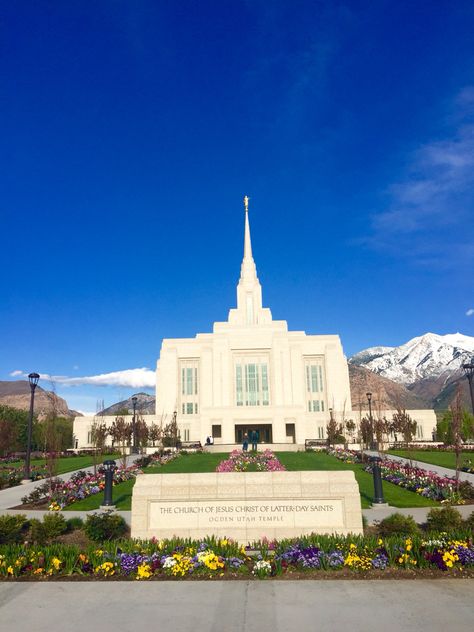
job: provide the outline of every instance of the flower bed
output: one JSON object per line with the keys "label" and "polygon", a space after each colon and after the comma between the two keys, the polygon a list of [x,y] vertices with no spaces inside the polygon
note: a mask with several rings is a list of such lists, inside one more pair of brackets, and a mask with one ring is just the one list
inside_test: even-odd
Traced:
{"label": "flower bed", "polygon": [[[24,469],[17,467],[10,467],[0,466],[0,489],[17,486],[21,483],[24,475]],[[30,471],[30,480],[33,481],[44,479],[48,476],[48,472],[46,466],[39,467],[37,466],[31,466]]]}
{"label": "flower bed", "polygon": [[296,540],[276,542],[261,541],[254,544],[251,551],[228,539],[207,538],[201,541],[181,540],[123,541],[81,548],[62,544],[54,544],[41,547],[15,544],[0,546],[0,579],[12,579],[26,577],[39,579],[51,577],[81,576],[92,579],[107,579],[116,578],[142,580],[165,578],[218,577],[238,578],[243,576],[261,578],[271,576],[338,575],[346,577],[353,573],[378,576],[385,573],[391,576],[401,571],[456,571],[461,574],[472,576],[474,572],[474,545],[465,536],[455,537],[441,536],[433,540],[393,537],[384,540],[373,537],[342,537],[313,535]]}
{"label": "flower bed", "polygon": [[[97,474],[90,472],[80,471],[72,475],[70,479],[66,481],[58,478],[52,479],[37,487],[28,495],[21,499],[23,504],[35,504],[48,503],[49,510],[54,511],[60,510],[76,501],[81,500],[89,496],[103,491],[105,484],[105,476],[103,468],[98,468]],[[135,477],[140,470],[137,466],[133,465],[127,468],[119,467],[114,471],[113,484],[115,485]]]}
{"label": "flower bed", "polygon": [[[460,495],[456,490],[456,479],[449,477],[442,477],[431,471],[418,467],[413,467],[407,464],[384,457],[380,463],[382,479],[430,499],[440,501],[462,502]],[[327,453],[347,463],[362,463],[360,451],[328,448]],[[463,481],[461,489],[466,498],[472,498],[471,485]],[[373,465],[369,462],[364,470],[371,473]]]}
{"label": "flower bed", "polygon": [[[96,475],[92,472],[79,471],[72,475],[70,479],[66,481],[59,478],[51,479],[36,488],[28,495],[21,499],[23,504],[47,504],[50,511],[58,511],[75,502],[103,491],[105,486],[105,475],[102,467],[98,467]],[[136,463],[126,467],[120,466],[114,471],[113,484],[116,485],[136,477],[142,470]],[[179,453],[161,455],[157,454],[149,456],[149,465],[164,464],[178,457]]]}
{"label": "flower bed", "polygon": [[239,450],[233,450],[229,456],[229,458],[224,460],[219,463],[216,469],[217,472],[242,472],[250,470],[248,469],[259,471],[285,471],[285,468],[270,449],[263,452],[246,452]]}
{"label": "flower bed", "polygon": [[362,461],[361,455],[360,451],[346,449],[336,448],[332,448],[330,447],[325,449],[325,452],[330,455],[335,457],[340,460],[344,462],[352,464],[355,463],[361,463]]}
{"label": "flower bed", "polygon": [[[380,464],[382,478],[388,481],[425,497],[440,501],[454,499],[456,487],[456,482],[454,478],[445,477],[441,477],[435,473],[418,467],[411,467],[410,465],[384,458]],[[372,464],[368,464],[365,471],[372,472]]]}

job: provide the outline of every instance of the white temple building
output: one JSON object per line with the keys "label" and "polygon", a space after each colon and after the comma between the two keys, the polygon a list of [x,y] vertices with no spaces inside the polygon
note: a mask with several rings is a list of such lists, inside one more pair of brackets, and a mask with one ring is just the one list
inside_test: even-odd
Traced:
{"label": "white temple building", "polygon": [[[147,423],[168,423],[176,410],[181,440],[205,442],[206,436],[213,436],[215,444],[241,444],[244,433],[256,429],[263,444],[304,444],[306,439],[326,439],[326,425],[332,413],[337,421],[352,419],[357,422],[359,413],[352,412],[348,367],[338,335],[308,335],[303,331],[289,331],[286,320],[273,320],[270,308],[262,307],[262,292],[252,251],[247,196],[244,200],[245,216],[244,251],[237,291],[237,307],[230,309],[227,321],[214,323],[212,333],[199,333],[193,338],[163,339],[156,372],[156,416],[145,416]],[[77,417],[74,424],[76,447],[89,446],[92,417]],[[421,435],[429,439],[436,422],[433,411],[415,411],[421,414],[420,425]],[[114,417],[104,417],[104,421],[111,424]]]}

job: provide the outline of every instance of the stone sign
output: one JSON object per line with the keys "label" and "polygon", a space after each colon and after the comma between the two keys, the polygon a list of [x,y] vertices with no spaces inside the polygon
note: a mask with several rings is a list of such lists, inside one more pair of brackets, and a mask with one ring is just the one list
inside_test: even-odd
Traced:
{"label": "stone sign", "polygon": [[362,521],[359,489],[352,471],[323,472],[306,471],[300,472],[218,473],[200,474],[145,474],[138,476],[133,490],[132,505],[132,537],[145,539],[153,537],[164,538],[175,536],[198,538],[210,535],[231,537],[243,543],[266,537],[270,539],[292,537],[312,533],[362,533]]}

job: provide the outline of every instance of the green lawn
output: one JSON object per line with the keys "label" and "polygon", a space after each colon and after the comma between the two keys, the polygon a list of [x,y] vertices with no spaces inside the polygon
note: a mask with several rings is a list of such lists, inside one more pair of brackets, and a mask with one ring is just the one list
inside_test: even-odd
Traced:
{"label": "green lawn", "polygon": [[[68,457],[62,457],[57,460],[56,465],[56,474],[62,474],[76,470],[80,470],[93,465],[93,460],[91,456],[85,455],[86,456]],[[41,467],[46,464],[46,459],[33,459],[31,462],[31,466]],[[102,455],[98,457],[99,462],[109,459],[116,459],[120,458],[118,454],[116,455]],[[15,468],[24,468],[24,461],[19,461],[8,465]]]}
{"label": "green lawn", "polygon": [[[455,468],[455,456],[454,452],[439,451],[435,450],[430,451],[418,450],[391,450],[389,454],[427,463],[453,469]],[[462,452],[460,461],[461,465],[467,460],[470,459],[474,462],[474,454],[471,452]]]}
{"label": "green lawn", "polygon": [[[288,471],[309,470],[353,470],[360,489],[362,509],[370,507],[373,496],[373,480],[372,475],[363,471],[363,466],[359,464],[347,464],[329,455],[319,452],[280,452],[276,454]],[[229,455],[223,454],[204,454],[189,454],[176,459],[165,465],[146,469],[147,473],[214,472],[218,463]],[[383,488],[386,502],[395,507],[413,507],[436,506],[438,503],[390,483],[383,481]],[[131,510],[131,498],[134,480],[130,480],[114,487],[113,497],[115,505],[121,510]],[[75,503],[66,508],[70,510],[91,510],[98,509],[103,499],[103,494],[97,494]]]}
{"label": "green lawn", "polygon": [[190,453],[192,454],[183,455],[178,458],[173,460],[162,466],[151,466],[145,469],[144,472],[153,474],[158,473],[199,473],[214,472],[218,464],[223,460],[228,458],[228,453]]}

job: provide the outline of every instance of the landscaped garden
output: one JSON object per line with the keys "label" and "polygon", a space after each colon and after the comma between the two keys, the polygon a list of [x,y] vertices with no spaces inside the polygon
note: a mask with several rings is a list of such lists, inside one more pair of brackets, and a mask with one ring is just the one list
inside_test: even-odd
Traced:
{"label": "landscaped garden", "polygon": [[145,580],[226,578],[231,579],[278,577],[285,578],[331,578],[361,576],[368,578],[395,577],[431,577],[444,574],[456,577],[474,577],[474,547],[472,543],[474,522],[474,513],[465,522],[453,507],[431,510],[425,530],[421,530],[411,518],[396,514],[388,517],[364,536],[350,536],[313,535],[278,541],[261,540],[244,545],[230,539],[209,537],[197,540],[175,538],[166,540],[136,541],[126,538],[126,526],[120,515],[107,513],[89,515],[85,524],[79,519],[66,520],[62,513],[47,514],[43,520],[28,520],[22,515],[0,516],[0,579],[12,581],[23,578],[42,580],[60,579]]}
{"label": "landscaped garden", "polygon": [[[128,467],[119,466],[114,473],[113,501],[118,510],[130,510],[132,493],[136,474],[161,473],[167,474],[182,473],[248,471],[352,470],[359,486],[362,508],[370,508],[373,497],[373,485],[372,464],[361,461],[361,454],[355,451],[328,449],[317,452],[281,452],[276,456],[269,451],[254,453],[237,450],[230,454],[197,452],[193,453],[167,451],[143,458]],[[384,497],[387,503],[394,507],[424,507],[435,506],[442,501],[453,503],[473,502],[474,498],[474,487],[463,481],[457,489],[455,479],[439,476],[427,470],[413,467],[385,458],[381,464]],[[85,511],[98,509],[103,502],[104,474],[99,470],[97,474],[78,472],[68,481],[55,480],[46,482],[21,500],[32,509],[48,507],[52,510],[80,510]]]}
{"label": "landscaped garden", "polygon": [[[11,487],[20,484],[23,477],[23,472],[25,465],[24,459],[18,459],[9,458],[5,459],[0,459],[0,488]],[[54,471],[56,475],[59,475],[92,466],[94,462],[93,456],[89,455],[80,455],[76,456],[65,456],[54,459]],[[32,459],[30,465],[30,477],[33,481],[47,478],[49,475],[47,458],[40,458],[38,459]],[[101,463],[107,459],[115,459],[119,457],[117,453],[112,455],[98,455],[95,463]]]}
{"label": "landscaped garden", "polygon": [[[454,450],[435,449],[437,450],[416,449],[412,450],[399,449],[401,450],[390,450],[388,454],[405,458],[409,460],[413,460],[448,468],[453,470],[456,466],[456,460]],[[461,466],[466,465],[470,460],[474,466],[474,451],[463,451],[460,456],[460,460]]]}
{"label": "landscaped garden", "polygon": [[[359,463],[346,463],[325,452],[279,452],[277,458],[287,471],[310,470],[353,470],[360,489],[362,509],[370,507],[373,497],[373,478],[371,473],[364,470],[365,466]],[[161,465],[150,465],[142,470],[146,473],[174,473],[197,472],[215,472],[220,462],[225,461],[230,457],[226,454],[206,453],[194,453],[181,456]],[[395,507],[419,507],[434,506],[438,504],[435,500],[430,499],[402,488],[392,483],[384,481],[383,486],[386,502]],[[114,486],[114,503],[119,510],[130,510],[134,478]],[[102,495],[91,495],[64,508],[71,510],[91,510],[98,509],[102,502]]]}

